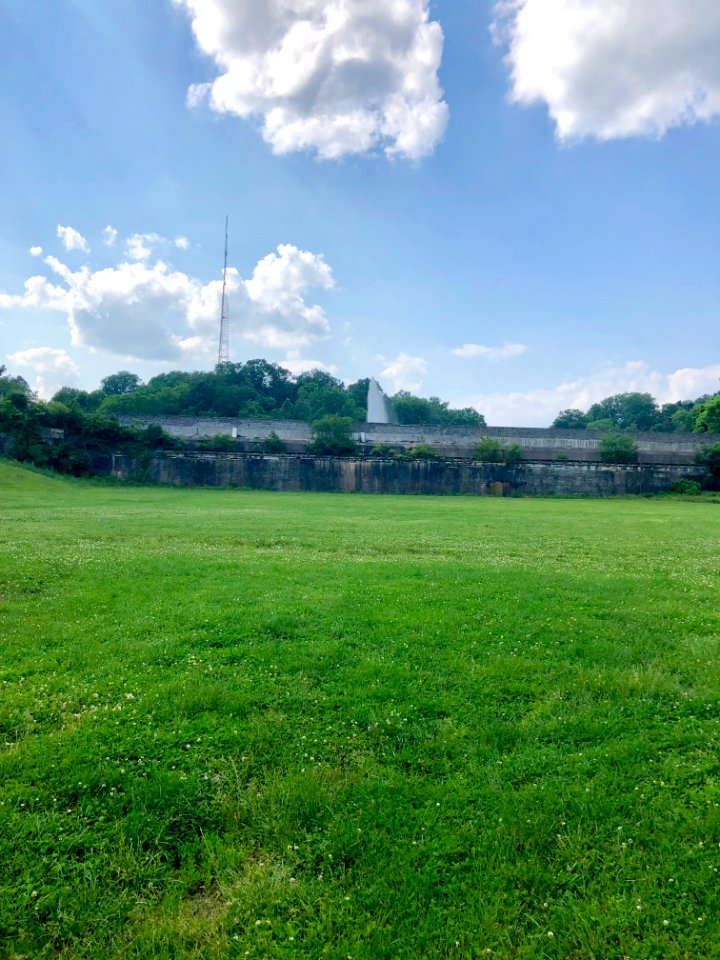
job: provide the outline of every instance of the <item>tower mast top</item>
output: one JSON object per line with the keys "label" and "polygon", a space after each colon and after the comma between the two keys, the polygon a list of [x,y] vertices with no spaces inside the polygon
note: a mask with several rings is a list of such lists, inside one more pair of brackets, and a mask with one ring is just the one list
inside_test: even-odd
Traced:
{"label": "tower mast top", "polygon": [[218,364],[229,363],[229,303],[227,291],[227,272],[228,250],[228,231],[229,217],[226,215],[223,279],[220,330],[218,357]]}

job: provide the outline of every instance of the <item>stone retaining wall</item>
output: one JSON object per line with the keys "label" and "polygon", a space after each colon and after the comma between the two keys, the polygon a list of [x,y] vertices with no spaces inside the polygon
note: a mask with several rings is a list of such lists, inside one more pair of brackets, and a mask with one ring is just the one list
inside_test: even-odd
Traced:
{"label": "stone retaining wall", "polygon": [[[355,425],[355,435],[365,454],[376,444],[404,448],[424,443],[450,457],[469,457],[478,441],[484,436],[520,446],[527,460],[552,460],[568,456],[575,460],[598,461],[598,446],[606,434],[600,431],[507,427],[458,427],[430,425],[396,425],[359,423]],[[188,441],[225,434],[237,437],[239,450],[250,451],[274,432],[286,443],[289,453],[300,453],[312,439],[311,424],[301,421],[245,419],[224,419],[181,417],[125,417],[120,420],[125,424],[160,424],[168,434]],[[650,433],[630,434],[639,447],[641,463],[666,463],[689,464],[705,445],[720,442],[720,434]]]}
{"label": "stone retaining wall", "polygon": [[655,493],[667,490],[674,480],[683,477],[700,481],[706,476],[706,470],[697,466],[663,465],[614,465],[576,461],[531,461],[513,465],[479,463],[465,460],[416,461],[225,453],[187,453],[165,452],[152,458],[147,468],[139,474],[132,458],[120,455],[107,459],[103,470],[121,479],[143,478],[154,482],[179,486],[232,486],[281,491],[310,491],[403,494],[460,495],[525,495],[602,496]]}

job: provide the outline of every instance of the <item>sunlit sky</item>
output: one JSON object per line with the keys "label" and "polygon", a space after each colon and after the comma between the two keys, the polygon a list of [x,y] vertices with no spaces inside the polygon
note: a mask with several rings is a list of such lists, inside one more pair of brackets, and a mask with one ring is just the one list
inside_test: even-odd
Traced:
{"label": "sunlit sky", "polygon": [[547,425],[559,410],[627,390],[648,390],[662,402],[691,398],[720,388],[720,4],[714,0],[518,0],[501,5],[475,0],[227,0],[25,0],[0,6],[0,125],[0,362],[48,397],[62,384],[94,389],[108,373],[129,368],[145,379],[169,369],[211,369],[217,358],[225,215],[229,216],[231,360],[265,357],[297,372],[319,366],[345,381],[375,375],[389,393],[403,389],[478,408],[492,424]]}

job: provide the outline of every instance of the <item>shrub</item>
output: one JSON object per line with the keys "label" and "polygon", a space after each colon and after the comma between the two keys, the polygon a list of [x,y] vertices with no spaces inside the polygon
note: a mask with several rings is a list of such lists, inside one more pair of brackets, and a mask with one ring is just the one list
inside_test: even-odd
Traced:
{"label": "shrub", "polygon": [[169,436],[163,429],[161,425],[154,423],[150,423],[139,435],[139,439],[146,446],[153,450],[165,447],[173,447],[177,446],[176,439]]}
{"label": "shrub", "polygon": [[504,450],[503,445],[497,440],[488,437],[484,437],[476,444],[473,454],[473,459],[485,462],[502,462]]}
{"label": "shrub", "polygon": [[521,461],[523,457],[522,447],[517,444],[513,444],[506,447],[499,441],[492,438],[484,437],[476,445],[473,454],[473,459],[483,462],[516,464]]}
{"label": "shrub", "polygon": [[405,459],[412,460],[423,459],[430,460],[439,458],[439,454],[428,445],[426,444],[418,444],[405,451],[401,456]]}
{"label": "shrub", "polygon": [[377,457],[394,458],[398,455],[396,449],[390,446],[376,444],[370,449],[369,454],[370,457]]}
{"label": "shrub", "polygon": [[197,442],[198,448],[221,452],[228,452],[237,450],[238,445],[237,440],[228,434],[217,434],[211,437],[202,437]]}
{"label": "shrub", "polygon": [[635,442],[630,436],[621,434],[609,434],[601,440],[598,448],[601,461],[608,463],[636,463],[638,459],[639,448]]}
{"label": "shrub", "polygon": [[720,477],[720,443],[717,444],[705,446],[695,457],[697,463],[707,466],[714,477]]}
{"label": "shrub", "polygon": [[339,456],[356,454],[357,447],[352,435],[353,422],[351,418],[334,415],[327,415],[312,423],[312,428],[314,439],[306,448],[309,453],[317,455],[334,455]]}
{"label": "shrub", "polygon": [[670,492],[688,495],[694,495],[700,493],[702,488],[698,482],[685,478],[681,478],[672,482],[670,486]]}
{"label": "shrub", "polygon": [[263,442],[262,446],[264,451],[270,453],[283,453],[286,449],[286,443],[281,439],[274,429]]}

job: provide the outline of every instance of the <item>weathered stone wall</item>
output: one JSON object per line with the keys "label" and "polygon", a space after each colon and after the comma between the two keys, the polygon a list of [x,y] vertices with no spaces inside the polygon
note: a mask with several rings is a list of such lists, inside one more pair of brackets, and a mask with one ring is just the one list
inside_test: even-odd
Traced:
{"label": "weathered stone wall", "polygon": [[[495,427],[479,428],[424,425],[355,424],[356,436],[366,452],[375,444],[406,448],[423,443],[451,457],[468,457],[479,440],[487,436],[508,444],[517,444],[523,449],[524,457],[530,460],[549,460],[570,456],[574,460],[598,461],[598,446],[606,434],[600,431],[584,430],[558,430],[539,428]],[[237,437],[239,449],[250,450],[274,432],[287,443],[289,452],[301,452],[312,438],[311,425],[303,421],[177,417],[122,418],[123,423],[160,424],[169,435],[188,440],[225,434]],[[720,442],[720,435],[711,434],[657,433],[632,433],[639,448],[641,463],[692,463],[698,451],[708,444]]]}
{"label": "weathered stone wall", "polygon": [[[664,465],[612,465],[579,461],[525,462],[516,465],[486,464],[463,460],[417,461],[223,453],[184,453],[166,452],[152,458],[146,476],[153,482],[181,486],[233,486],[280,491],[307,491],[450,495],[529,495],[604,496],[661,492],[668,489],[673,480],[683,477],[700,480],[706,475],[704,469],[696,466]],[[135,466],[131,458],[118,455],[108,459],[104,469],[122,480],[134,477]]]}

